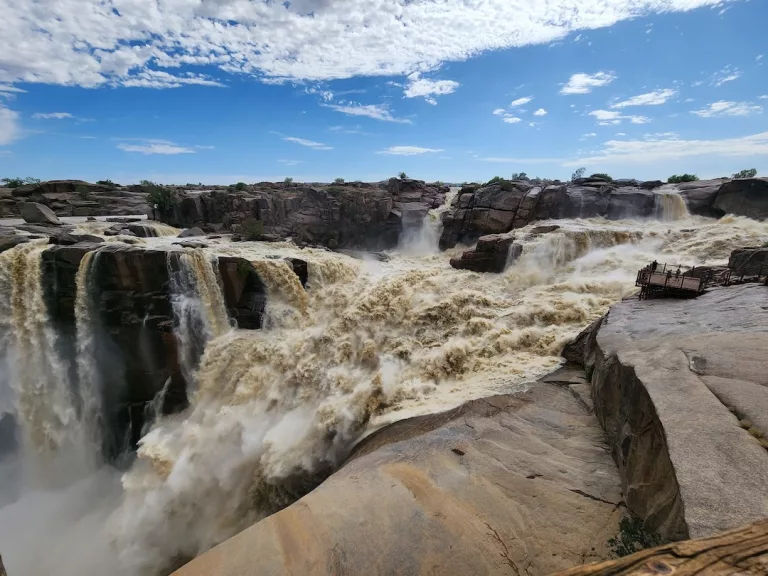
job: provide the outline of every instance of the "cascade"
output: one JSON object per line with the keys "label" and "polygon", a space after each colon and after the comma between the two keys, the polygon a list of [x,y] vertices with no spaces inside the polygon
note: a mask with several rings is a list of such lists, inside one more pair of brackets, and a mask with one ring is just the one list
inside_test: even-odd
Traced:
{"label": "cascade", "polygon": [[446,195],[442,205],[429,211],[426,215],[421,225],[417,228],[403,231],[402,235],[399,242],[398,251],[409,255],[418,256],[425,256],[439,253],[438,246],[438,242],[443,230],[442,214],[450,209],[453,200],[459,192],[460,188],[452,187]]}
{"label": "cascade", "polygon": [[99,374],[96,359],[97,352],[96,347],[92,297],[94,289],[92,282],[92,272],[97,262],[99,255],[99,251],[90,251],[83,255],[76,276],[76,298],[75,302],[76,340],[77,387],[80,393],[81,411],[81,417],[86,437],[97,451],[101,441],[100,424],[102,413],[102,405]]}
{"label": "cascade", "polygon": [[690,216],[687,205],[684,198],[677,192],[664,191],[663,189],[657,192],[654,199],[655,201],[654,212],[656,219],[667,221],[679,220]]}
{"label": "cascade", "polygon": [[138,223],[145,231],[147,237],[160,237],[177,236],[180,232],[177,228],[158,222],[152,221],[150,222],[147,221]]}
{"label": "cascade", "polygon": [[42,240],[18,246],[0,254],[0,288],[3,300],[9,303],[4,336],[9,373],[8,379],[15,401],[15,411],[24,436],[23,441],[37,453],[59,450],[64,444],[76,445],[79,440],[76,411],[66,363],[59,355],[56,334],[51,326],[43,293],[41,254],[47,246]]}
{"label": "cascade", "polygon": [[171,299],[174,316],[174,333],[179,344],[180,360],[182,371],[186,380],[191,385],[194,381],[194,372],[208,340],[223,335],[230,327],[223,296],[213,264],[202,250],[185,249],[181,251],[168,251],[166,260],[171,290]]}

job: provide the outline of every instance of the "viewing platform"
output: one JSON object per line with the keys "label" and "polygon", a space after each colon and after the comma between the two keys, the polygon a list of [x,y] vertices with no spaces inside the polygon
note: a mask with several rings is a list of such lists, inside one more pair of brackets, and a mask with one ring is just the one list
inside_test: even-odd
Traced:
{"label": "viewing platform", "polygon": [[[636,285],[641,288],[639,299],[662,297],[694,298],[702,294],[712,279],[712,271],[708,269],[701,269],[693,268],[684,270],[679,267],[674,267],[655,262],[637,272]],[[728,273],[724,283],[728,283],[730,279],[730,273]]]}

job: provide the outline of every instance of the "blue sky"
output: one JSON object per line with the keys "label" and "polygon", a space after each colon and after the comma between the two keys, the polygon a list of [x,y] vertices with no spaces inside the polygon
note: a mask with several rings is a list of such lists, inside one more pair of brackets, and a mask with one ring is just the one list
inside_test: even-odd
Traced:
{"label": "blue sky", "polygon": [[40,0],[35,3],[0,0],[0,12],[8,16],[0,42],[0,176],[99,179],[128,183],[146,178],[170,183],[281,180],[383,179],[402,171],[420,179],[452,181],[481,180],[522,171],[534,175],[565,179],[579,166],[618,177],[663,178],[681,171],[712,178],[751,167],[768,176],[768,2],[757,0],[550,0],[301,0],[284,4],[251,0],[110,0],[96,4],[73,0]]}

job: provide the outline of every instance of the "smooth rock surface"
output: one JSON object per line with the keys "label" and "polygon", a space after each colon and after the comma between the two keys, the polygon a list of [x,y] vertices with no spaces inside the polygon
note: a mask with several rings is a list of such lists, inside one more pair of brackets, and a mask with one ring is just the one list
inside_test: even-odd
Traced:
{"label": "smooth rock surface", "polygon": [[353,575],[432,574],[460,576],[471,574],[544,574],[608,556],[607,540],[615,535],[622,508],[619,477],[595,418],[566,385],[537,383],[528,392],[473,401],[451,412],[397,422],[362,441],[344,467],[304,498],[202,555],[175,573],[179,576]]}
{"label": "smooth rock surface", "polygon": [[[768,516],[768,452],[758,437],[768,435],[768,374],[765,355],[768,348],[768,287],[748,284],[714,289],[695,300],[628,300],[614,306],[600,324],[596,323],[565,350],[569,358],[581,357],[591,378],[595,413],[606,431],[622,477],[628,509],[670,538],[702,537]],[[743,428],[739,420],[752,419],[750,432]]]}
{"label": "smooth rock surface", "polygon": [[28,223],[33,224],[40,224],[61,225],[61,222],[52,210],[45,205],[34,202],[26,202],[21,205],[20,210],[22,218]]}

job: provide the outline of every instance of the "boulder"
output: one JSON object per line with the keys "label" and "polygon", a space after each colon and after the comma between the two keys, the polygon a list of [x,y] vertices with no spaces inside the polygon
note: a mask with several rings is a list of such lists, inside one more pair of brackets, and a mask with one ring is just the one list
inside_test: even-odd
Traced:
{"label": "boulder", "polygon": [[198,227],[192,227],[181,232],[178,236],[180,238],[197,237],[206,235],[205,232]]}
{"label": "boulder", "polygon": [[27,223],[40,224],[61,225],[61,222],[51,209],[44,205],[34,202],[24,202],[20,208],[21,216]]}
{"label": "boulder", "polygon": [[457,269],[471,270],[477,272],[488,272],[499,273],[503,272],[510,261],[517,259],[522,252],[522,246],[513,243],[515,239],[514,235],[490,235],[481,237],[473,250],[465,251],[460,258],[452,258],[450,262],[451,266]]}
{"label": "boulder", "polygon": [[359,444],[342,468],[298,502],[256,524],[177,570],[176,576],[231,576],[257,573],[263,576],[290,574],[313,576],[333,574],[364,574],[370,576],[401,574],[439,574],[443,576],[465,576],[471,574],[522,574],[543,575],[589,561],[610,557],[607,541],[617,533],[622,510],[619,476],[604,442],[604,436],[593,415],[568,384],[533,383],[527,392],[476,400],[448,412],[401,421],[376,432]]}
{"label": "boulder", "polygon": [[726,180],[721,179],[713,180],[696,181],[677,185],[677,188],[685,200],[689,211],[692,214],[701,216],[719,218],[723,216],[724,212],[713,208],[713,204],[720,188]]}
{"label": "boulder", "polygon": [[628,511],[670,540],[704,537],[768,516],[768,374],[765,368],[765,351],[768,347],[768,292],[763,285],[749,284],[713,289],[696,299],[626,300],[614,306],[599,326],[593,325],[565,352],[570,359],[582,358],[591,381],[595,413],[605,431],[621,476]]}
{"label": "boulder", "polygon": [[49,237],[49,244],[60,245],[71,245],[83,242],[92,244],[104,242],[101,237],[87,234],[79,234],[63,233]]}
{"label": "boulder", "polygon": [[734,250],[729,259],[728,266],[733,272],[733,276],[747,276],[768,275],[768,247],[763,248],[745,248]]}
{"label": "boulder", "polygon": [[721,186],[713,203],[712,207],[722,213],[746,216],[753,219],[768,219],[768,178],[751,178],[727,181]]}

